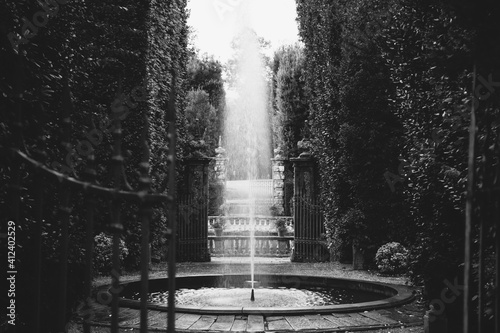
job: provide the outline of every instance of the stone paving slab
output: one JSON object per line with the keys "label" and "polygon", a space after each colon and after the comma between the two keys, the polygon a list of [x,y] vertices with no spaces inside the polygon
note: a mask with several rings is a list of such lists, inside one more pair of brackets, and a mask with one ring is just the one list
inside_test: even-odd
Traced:
{"label": "stone paving slab", "polygon": [[329,321],[321,315],[317,314],[319,315],[305,315],[304,317],[309,320],[314,327],[318,329],[329,329],[333,328],[330,321]]}
{"label": "stone paving slab", "polygon": [[288,331],[292,331],[293,329],[283,316],[279,316],[281,317],[268,317],[267,320],[267,324],[268,330],[275,331],[284,331],[282,330]]}
{"label": "stone paving slab", "polygon": [[342,320],[342,318],[339,318],[332,315],[322,315],[322,317],[326,320],[330,322],[333,328],[345,327],[347,325],[346,321]]}
{"label": "stone paving slab", "polygon": [[[332,332],[350,330],[363,330],[390,327],[399,327],[408,324],[423,323],[422,317],[411,318],[406,322],[393,319],[390,311],[381,310],[355,313],[343,313],[300,315],[276,316],[248,315],[201,315],[186,313],[176,313],[176,329],[183,332],[282,332],[305,331]],[[126,311],[120,311],[120,320],[119,327],[124,328],[137,329],[140,325],[140,310],[124,309]],[[154,329],[166,329],[167,313],[151,310],[148,313],[148,325]],[[107,324],[102,321],[99,325]]]}
{"label": "stone paving slab", "polygon": [[195,331],[199,331],[208,330],[214,323],[217,319],[217,316],[202,315],[194,324],[189,327],[189,329]]}
{"label": "stone paving slab", "polygon": [[345,318],[352,322],[356,324],[352,325],[353,326],[365,326],[376,325],[377,323],[370,319],[361,315],[362,314],[357,313],[353,313],[348,315],[350,316]]}
{"label": "stone paving slab", "polygon": [[249,332],[263,332],[264,330],[264,318],[263,316],[255,315],[248,315],[247,323],[247,327],[246,331]]}
{"label": "stone paving slab", "polygon": [[302,316],[285,316],[286,319],[293,329],[297,331],[299,330],[314,329],[316,328],[306,317]]}
{"label": "stone paving slab", "polygon": [[246,316],[237,316],[236,315],[235,320],[231,328],[231,332],[246,332],[247,326],[247,320]]}
{"label": "stone paving slab", "polygon": [[186,314],[177,319],[176,322],[176,327],[180,329],[187,329],[191,326],[197,321],[201,318],[201,315],[191,314]]}
{"label": "stone paving slab", "polygon": [[382,315],[380,312],[374,311],[371,311],[363,313],[364,316],[372,319],[376,321],[380,322],[384,324],[394,324],[398,323],[398,322],[392,319],[386,315],[387,316]]}
{"label": "stone paving slab", "polygon": [[233,324],[235,320],[235,316],[231,316],[223,315],[222,316],[218,316],[217,320],[214,323],[210,328],[210,330],[221,331],[230,331]]}

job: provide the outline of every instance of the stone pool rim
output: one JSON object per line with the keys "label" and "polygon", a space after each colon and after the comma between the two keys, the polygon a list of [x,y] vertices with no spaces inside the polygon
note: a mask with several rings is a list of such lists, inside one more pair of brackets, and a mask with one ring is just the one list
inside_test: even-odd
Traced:
{"label": "stone pool rim", "polygon": [[[400,306],[412,302],[415,298],[415,291],[408,286],[361,280],[320,276],[308,275],[260,274],[256,274],[256,279],[264,277],[279,279],[298,280],[310,285],[318,285],[318,283],[346,288],[345,285],[357,285],[364,286],[368,289],[388,295],[392,295],[380,300],[356,303],[320,306],[300,307],[219,307],[184,305],[175,305],[176,312],[195,314],[218,314],[239,315],[243,314],[276,315],[294,315],[313,314],[342,313],[367,311]],[[177,281],[184,279],[190,280],[223,278],[232,277],[249,277],[249,274],[198,274],[175,277]],[[119,298],[119,306],[135,309],[140,309],[140,300],[133,300],[125,298]],[[168,306],[152,303],[148,303],[147,308],[152,310],[168,312]],[[137,285],[137,291],[140,286],[140,279],[136,279],[128,282],[121,283],[121,286],[130,288]],[[164,281],[168,281],[167,277],[149,279],[149,282]]]}

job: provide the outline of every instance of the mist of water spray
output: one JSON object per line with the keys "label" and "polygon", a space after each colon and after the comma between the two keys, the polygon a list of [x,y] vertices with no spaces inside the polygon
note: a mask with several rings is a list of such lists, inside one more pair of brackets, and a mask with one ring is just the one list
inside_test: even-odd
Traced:
{"label": "mist of water spray", "polygon": [[[227,156],[229,160],[229,171],[228,178],[233,180],[238,179],[246,179],[250,182],[258,178],[269,175],[271,154],[270,143],[270,129],[267,111],[267,94],[264,65],[261,57],[259,41],[255,33],[249,29],[245,29],[238,35],[239,55],[237,61],[237,72],[233,73],[235,81],[234,90],[231,95],[232,99],[228,100],[225,124],[225,137]],[[250,224],[251,282],[253,296],[255,266],[254,262],[255,250],[255,196],[252,190],[252,186],[248,186],[248,195]]]}
{"label": "mist of water spray", "polygon": [[243,29],[236,38],[237,50],[236,69],[232,74],[234,82],[228,94],[224,134],[225,138],[225,146],[228,158],[228,180],[264,178],[270,175],[271,144],[270,124],[267,112],[267,83],[265,79],[265,69],[260,51],[260,45],[256,35],[251,29]]}

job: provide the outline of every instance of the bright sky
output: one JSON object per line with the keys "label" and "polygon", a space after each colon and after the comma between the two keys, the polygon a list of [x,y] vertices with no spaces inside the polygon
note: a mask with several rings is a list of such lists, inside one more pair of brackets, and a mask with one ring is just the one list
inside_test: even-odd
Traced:
{"label": "bright sky", "polygon": [[196,35],[195,44],[202,54],[207,53],[224,62],[231,56],[232,52],[230,44],[235,35],[244,26],[254,29],[258,35],[270,41],[272,50],[284,44],[293,44],[299,40],[296,20],[296,7],[295,0],[188,0],[188,7],[191,13],[187,23],[194,29]]}

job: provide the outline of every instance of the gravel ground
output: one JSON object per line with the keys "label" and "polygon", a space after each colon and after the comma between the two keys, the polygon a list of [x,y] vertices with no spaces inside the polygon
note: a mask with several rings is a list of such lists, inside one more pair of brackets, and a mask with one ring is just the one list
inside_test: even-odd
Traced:
{"label": "gravel ground", "polygon": [[[361,270],[353,270],[352,265],[335,262],[319,263],[291,263],[288,258],[258,258],[255,264],[255,273],[285,274],[308,275],[355,279],[386,283],[405,285],[409,284],[408,278],[402,276],[385,276],[376,272]],[[181,276],[203,274],[223,274],[246,273],[250,273],[250,264],[247,258],[213,258],[211,262],[203,263],[177,263],[177,275]],[[158,264],[153,264],[150,271],[150,277],[154,278],[167,277],[167,263],[160,263]],[[139,278],[139,272],[125,272],[119,279],[124,282]],[[95,286],[99,286],[110,283],[110,277],[97,277],[94,282]]]}

